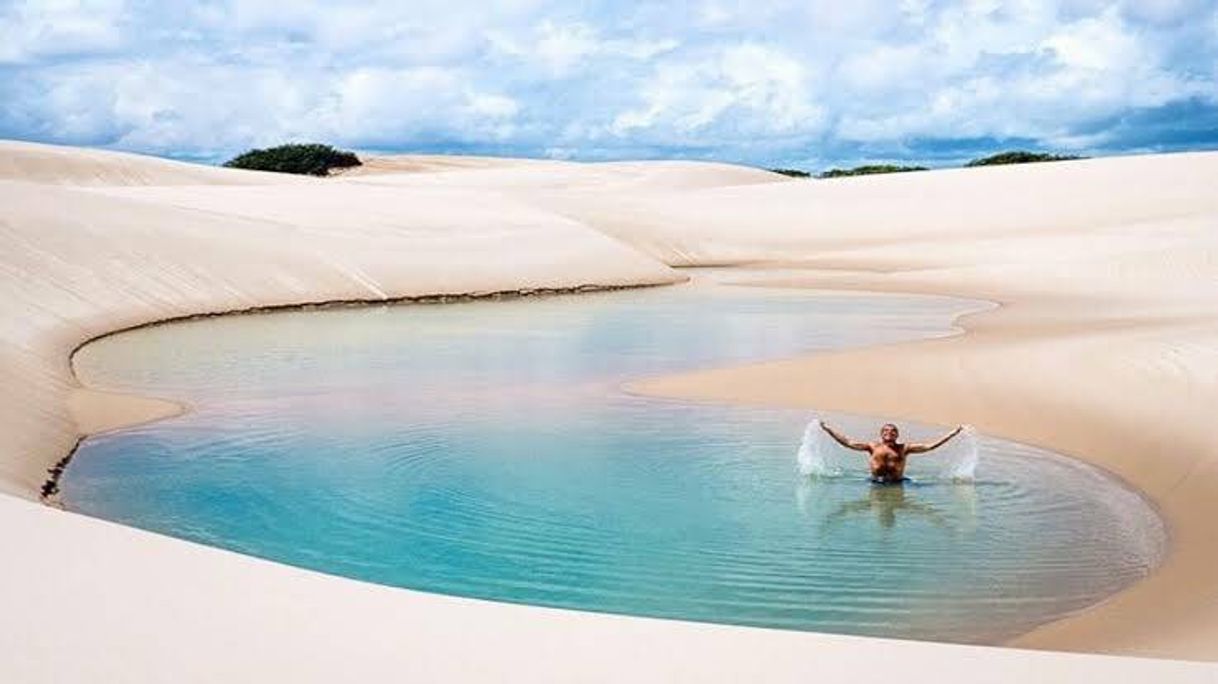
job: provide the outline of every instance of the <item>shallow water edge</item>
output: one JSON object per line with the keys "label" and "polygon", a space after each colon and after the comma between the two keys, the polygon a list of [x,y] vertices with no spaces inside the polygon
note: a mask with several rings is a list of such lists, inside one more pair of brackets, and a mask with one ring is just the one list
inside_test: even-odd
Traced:
{"label": "shallow water edge", "polygon": [[[719,416],[716,420],[730,427],[731,425],[737,426],[734,430],[744,430],[745,433],[755,433],[760,426],[764,428],[763,433],[758,433],[755,437],[742,438],[744,441],[733,441],[736,437],[733,437],[731,432],[716,431],[708,434],[705,437],[697,437],[697,430],[706,430],[705,421],[697,419],[694,416],[705,414],[709,409],[699,409],[692,406],[687,410],[678,405],[679,402],[660,402],[669,407],[662,409],[662,414],[684,421],[682,424],[688,424],[688,429],[696,431],[692,434],[695,436],[682,442],[672,442],[670,437],[664,437],[671,449],[680,445],[682,449],[695,449],[689,453],[692,455],[704,452],[707,447],[721,444],[729,450],[723,452],[720,459],[722,466],[738,472],[734,480],[738,484],[723,490],[720,485],[713,484],[726,473],[721,472],[718,475],[703,473],[699,468],[688,472],[688,475],[681,477],[693,476],[700,478],[712,476],[712,479],[707,481],[705,487],[695,487],[694,491],[722,491],[724,496],[734,497],[738,487],[742,486],[747,488],[754,486],[747,483],[755,481],[771,484],[766,486],[772,489],[772,484],[786,482],[787,475],[779,473],[789,473],[791,464],[789,461],[794,454],[785,454],[784,441],[787,439],[787,433],[791,431],[790,427],[783,427],[792,424],[792,420],[796,421],[794,424],[802,427],[802,422],[798,422],[798,418],[793,416],[789,418],[779,416],[776,412],[758,413],[747,411],[743,413],[723,413],[717,409],[711,415]],[[782,358],[794,352],[808,351],[801,346],[810,333],[812,338],[816,338],[821,323],[813,323],[813,326],[802,334],[783,334],[785,324],[776,327],[765,324],[766,318],[756,318],[761,315],[761,310],[754,310],[755,304],[744,303],[737,313],[719,312],[722,306],[711,305],[702,305],[696,311],[701,312],[700,316],[711,316],[711,320],[700,323],[681,335],[686,335],[678,338],[673,338],[668,344],[677,343],[677,350],[687,350],[679,352],[679,358],[685,358],[687,351],[697,351],[693,360],[695,368],[699,365],[709,365],[711,367],[722,365],[721,362],[725,360],[717,356],[718,351],[706,356],[707,351],[713,351],[713,348],[708,347],[706,349],[696,345],[695,347],[689,347],[689,342],[683,340],[689,340],[699,345],[703,343],[699,341],[705,339],[701,332],[711,332],[717,344],[727,341],[730,348],[746,352],[743,358],[732,358],[728,362],[755,360],[757,357],[749,354],[761,354],[761,358]],[[889,497],[878,500],[851,501],[852,488],[840,489],[830,499],[819,503],[812,503],[819,500],[818,495],[826,492],[821,490],[814,490],[809,492],[799,490],[799,497],[802,502],[800,506],[805,512],[801,516],[812,515],[811,522],[819,526],[822,515],[816,511],[826,511],[825,515],[838,522],[833,522],[831,526],[835,530],[854,530],[851,534],[857,533],[871,536],[870,530],[883,534],[885,521],[895,513],[899,525],[899,518],[913,516],[910,520],[916,520],[920,518],[926,521],[933,527],[945,522],[947,523],[946,530],[968,529],[973,523],[968,522],[975,515],[967,513],[967,509],[961,509],[958,512],[950,514],[946,521],[941,513],[935,511],[935,508],[944,504],[936,504],[933,501],[926,501],[926,496],[933,499],[944,494],[953,494],[948,490],[915,490],[909,493],[913,498],[903,498],[901,500],[889,500]],[[533,324],[526,326],[532,336],[535,332],[542,335],[540,340],[547,343],[552,339],[545,333],[546,330],[557,331],[564,328],[569,316],[575,316],[576,319],[582,319],[589,310],[604,309],[608,305],[611,312],[615,306],[613,301],[602,298],[581,303],[573,300],[570,303],[555,302],[539,309],[535,307],[521,310],[518,306],[514,310],[521,312],[528,310],[530,318],[547,311],[552,313],[546,315],[555,315],[553,312],[560,312],[560,317],[548,325],[541,325],[542,330],[539,331],[532,330],[537,326]],[[958,332],[958,328],[944,330],[938,322],[932,329],[930,328],[915,327],[895,336],[890,332],[877,338],[867,334],[860,336],[856,333],[849,337],[853,345],[889,342],[910,338],[917,339],[928,336],[940,336],[944,334],[954,334]],[[658,424],[640,422],[635,418],[630,418],[622,425],[627,426],[626,431],[610,432],[619,436],[599,447],[600,442],[591,442],[586,444],[580,442],[574,448],[582,452],[592,454],[592,453],[601,453],[605,445],[612,445],[624,439],[634,439],[630,436],[632,432],[638,432],[641,428],[645,434],[659,426]],[[479,322],[475,329],[490,327],[490,329],[510,324],[511,317],[523,315],[522,313],[510,314],[507,309],[498,309],[498,307],[482,307],[470,311],[472,313],[478,311],[483,313],[476,318]],[[545,389],[545,385],[534,386],[542,391],[541,395],[535,392],[531,394],[527,391],[519,396],[529,402],[545,401],[541,406],[547,407],[541,411],[543,415],[548,411],[557,410],[561,406],[566,407],[572,399],[577,402],[577,406],[582,405],[579,403],[587,400],[589,395],[581,393],[553,404],[550,397],[550,390]],[[594,409],[591,414],[588,414],[595,421],[593,424],[602,426],[598,430],[603,429],[605,417],[596,418],[601,415],[606,416],[616,415],[613,411],[637,411],[641,408],[649,412],[661,410],[657,405],[651,402],[645,402],[644,404],[627,402],[619,406],[619,402],[606,405],[606,409]],[[721,614],[702,612],[703,610],[694,604],[689,604],[689,608],[683,610],[694,610],[695,615],[688,612],[674,617],[697,620],[700,619],[727,622],[733,624],[759,624],[754,621],[760,618],[750,617],[749,613],[742,613],[739,618],[724,618]],[[817,319],[823,323],[842,316],[849,318],[856,307],[866,302],[865,298],[858,298],[853,303],[847,298],[844,300],[840,296],[836,304],[831,303],[836,300],[828,300],[819,302],[822,307],[831,304],[826,312],[830,319]],[[764,495],[773,503],[767,504],[770,507],[770,513],[765,514],[779,525],[778,530],[789,523],[783,522],[783,518],[788,514],[782,511],[787,510],[787,504],[784,502],[791,493],[783,494],[782,487]],[[629,361],[630,358],[643,359],[643,365],[629,363],[623,367],[628,377],[641,375],[647,377],[649,372],[655,368],[646,360],[651,357],[645,352],[642,356],[637,356],[642,349],[627,354],[621,359]],[[494,396],[488,396],[493,401],[477,411],[481,414],[489,410],[501,412],[505,410],[510,411],[505,416],[514,416],[509,423],[519,425],[522,419],[528,422],[532,420],[526,413],[517,417],[510,406],[501,405],[496,397],[502,393],[496,389]],[[305,330],[319,330],[318,325],[322,325],[322,328],[333,327],[324,325],[318,320],[297,317],[291,325],[284,329],[289,337],[295,335],[306,335]],[[519,481],[504,493],[535,488],[538,482],[544,483],[547,477],[553,475],[550,467],[535,471],[531,477]],[[808,301],[806,293],[793,297],[782,296],[773,306],[770,303],[766,307],[778,306],[778,310],[790,310],[792,316],[803,310],[803,302]],[[443,334],[452,334],[453,332],[449,327],[451,323],[444,323],[444,321],[452,321],[451,311],[436,311],[420,319],[416,314],[411,319],[416,321],[432,321],[432,325],[440,324]],[[189,436],[193,433],[193,429],[183,433],[181,430],[187,428],[187,425],[178,428],[162,429],[150,432],[147,429],[136,431],[137,438],[141,434],[152,436],[154,433],[161,436],[154,439],[160,441],[173,437],[175,430],[193,443],[194,437]],[[386,386],[378,390],[382,399],[386,396],[397,396],[392,404],[400,407],[395,410],[399,413],[403,410],[408,412],[421,410],[421,408],[413,403],[413,399],[410,396],[384,395],[383,392],[390,390],[391,386]],[[675,473],[666,474],[668,469],[672,465],[665,461],[650,461],[650,459],[637,464],[658,476],[663,475],[665,478],[675,476]],[[616,314],[608,320],[615,322],[608,327],[598,325],[593,330],[600,331],[594,336],[596,339],[606,339],[605,334],[612,333],[611,337],[619,333],[619,324],[632,319],[622,319]],[[432,460],[434,455],[428,455],[427,460],[419,462],[427,467],[427,470],[422,473],[431,473],[428,477],[439,476],[446,479],[449,476],[443,474],[450,467]],[[219,415],[213,410],[211,416],[192,416],[193,423],[199,424],[213,431],[220,427],[221,423],[215,423],[216,419],[223,419],[223,411]],[[524,363],[526,365],[522,368],[527,371],[529,357],[518,360],[513,354],[523,353],[525,348],[510,343],[507,348],[515,350],[501,361],[508,364],[505,368],[513,368],[517,363]],[[655,614],[656,608],[632,609],[624,605],[614,610],[618,603],[606,604],[600,608],[609,612],[626,612],[632,614]],[[543,605],[567,605],[585,610],[597,610],[595,607],[565,604],[565,599],[541,597],[540,600],[531,601],[525,598],[521,602],[542,603]],[[306,365],[303,373],[297,373],[299,375],[312,376],[311,368],[314,368],[314,370],[330,368],[333,364],[324,360],[328,355],[319,356],[316,360],[308,363],[313,365]],[[670,491],[672,493],[687,490],[689,485],[662,492],[662,498],[650,502],[648,505],[655,509],[655,506],[660,506],[659,510],[668,510],[669,503],[665,503]],[[239,408],[241,411],[262,411],[257,404],[249,404],[257,397],[242,395],[233,399],[244,403],[238,405],[246,408]],[[488,454],[479,461],[483,463],[483,467],[500,468],[496,464],[503,459],[492,454]],[[427,381],[430,376],[426,373],[418,377],[418,373],[427,368],[426,366],[412,371],[406,377],[414,378],[409,384],[414,384],[421,380]],[[399,584],[399,586],[414,586],[416,588],[430,588],[432,591],[439,590],[440,593],[448,593],[443,586],[419,586],[408,583],[403,585],[396,581],[388,581],[390,584]],[[638,561],[638,557],[631,556],[615,562],[618,567],[633,567],[631,564]],[[295,411],[304,411],[303,416],[315,416],[311,403],[300,404]],[[451,488],[454,485],[465,486],[467,484],[466,479],[449,480],[441,479],[441,483],[448,482],[442,488]],[[603,464],[597,467],[609,468],[605,473],[619,478],[620,475],[613,475],[615,467],[612,461],[595,461]],[[874,523],[868,523],[867,520],[871,518],[864,518],[860,520],[855,518],[856,514],[871,511],[877,517]],[[452,378],[440,371],[432,380],[451,384]],[[457,589],[450,591],[462,595],[478,595],[475,588]],[[422,394],[439,398],[441,401],[452,399],[445,399],[446,393],[424,390]],[[524,528],[505,527],[503,531],[512,535],[520,535],[526,531]],[[789,580],[773,586],[772,590],[790,591]],[[550,527],[551,532],[560,536],[569,534],[571,531],[560,527]],[[369,316],[384,318],[388,311],[383,315],[374,311],[358,317],[362,320],[371,320]],[[857,316],[851,325],[862,325],[862,330],[867,328],[868,318],[858,318]],[[272,326],[270,320],[260,322],[253,328],[255,330],[264,330]],[[714,316],[722,314],[736,317],[723,320],[726,326],[715,322]],[[272,442],[267,442],[266,438],[279,433],[268,433],[265,437],[258,437],[256,444],[272,445]],[[484,478],[486,474],[480,470],[469,471],[466,476]],[[231,389],[220,385],[206,392],[220,392],[223,395]],[[508,462],[519,462],[519,457],[523,454],[513,455],[511,452],[502,456],[508,458]],[[401,441],[402,438],[416,440],[407,434],[404,437],[394,437],[385,446]],[[897,331],[910,324],[908,320],[897,320]],[[276,340],[274,344],[281,347],[280,332],[267,339]],[[505,386],[512,387],[518,383],[510,380],[511,373],[503,378],[507,383]],[[635,348],[634,344],[625,338],[621,341],[629,343],[622,349],[628,351]],[[384,357],[385,359],[396,359],[404,353],[399,351]],[[454,330],[463,336],[468,329],[462,324]],[[769,298],[777,295],[764,293],[757,293],[756,297],[767,298],[766,301],[771,301]],[[419,472],[415,469],[420,466],[412,466],[411,469],[402,473],[409,476]],[[291,344],[282,351],[290,355],[299,353],[293,350]],[[432,514],[434,511],[448,510],[447,506],[440,509],[424,509],[423,513]],[[233,323],[226,323],[220,330],[235,330]],[[487,598],[495,598],[510,601],[514,600],[509,596],[487,596]],[[954,511],[959,505],[950,502],[952,499],[949,497],[948,502],[945,504]],[[200,330],[207,330],[207,328],[195,328],[191,334],[197,336],[203,334]],[[851,628],[846,627],[830,628],[828,631],[849,631]],[[294,453],[302,453],[301,450],[309,448],[302,445],[293,448]],[[553,466],[564,466],[568,464],[563,460],[553,461]],[[425,348],[415,349],[413,352],[406,352],[406,356],[416,355],[416,353],[423,351]],[[500,476],[512,476],[511,471],[499,470]],[[604,549],[603,542],[589,547],[590,549]],[[190,377],[184,377],[175,382],[187,381],[186,387],[190,387]],[[830,348],[837,343],[832,340],[822,341],[820,344],[829,344]],[[725,571],[729,568],[734,568],[733,573],[740,571],[735,565],[723,566]],[[842,508],[842,514],[830,515],[835,508]],[[145,480],[146,486],[156,486],[155,480]],[[225,370],[227,362],[214,367],[219,370]],[[517,390],[527,390],[530,385],[528,381]],[[540,377],[528,374],[523,379],[545,377],[545,372]],[[235,435],[232,437],[238,441],[232,443],[239,446],[242,439]],[[240,356],[230,356],[233,362],[240,362]],[[205,383],[204,390],[210,381],[208,378],[198,378]],[[378,352],[372,357],[373,359],[381,359],[383,355]],[[673,296],[662,297],[660,301],[671,301]],[[305,390],[305,386],[292,385],[298,388],[294,392]],[[688,367],[689,359],[683,361],[678,365]],[[788,562],[779,557],[774,560],[780,564]],[[436,438],[427,436],[428,433],[421,434],[427,440],[434,440]],[[800,319],[780,319],[780,323],[784,320],[793,323]],[[393,515],[393,519],[413,519],[408,515],[407,518],[400,518],[397,514]],[[698,577],[687,578],[692,582],[702,581]],[[765,575],[758,575],[752,582],[760,581]],[[335,379],[341,379],[346,371],[334,376]],[[407,326],[407,328],[400,328],[402,331],[414,329],[416,326]],[[333,430],[324,430],[317,435],[332,433]],[[533,439],[533,447],[544,444]],[[691,523],[699,521],[700,517],[689,518]],[[1010,493],[1019,494],[1022,497],[1024,494],[1018,493],[1026,490],[1015,490]],[[836,625],[836,619],[831,614],[828,618]],[[904,312],[903,308],[896,311],[902,311],[905,318],[908,319],[908,312]],[[546,490],[535,490],[535,494],[544,494]],[[739,456],[752,453],[749,457],[743,460]],[[873,312],[877,310],[872,306],[870,309],[867,307],[862,308]],[[618,580],[611,577],[606,577],[605,580],[611,580],[616,583]],[[291,322],[292,319],[281,319],[281,323]],[[739,338],[741,334],[747,332],[749,337]],[[352,447],[360,451],[361,447],[352,443]],[[386,465],[396,467],[392,459]],[[566,420],[577,418],[578,414],[574,414]],[[847,497],[834,503],[834,498]],[[990,489],[984,492],[994,493],[999,491]],[[538,433],[539,438],[547,434],[547,432]],[[582,356],[573,356],[572,360],[583,358]],[[483,430],[493,426],[488,425],[478,429]],[[467,431],[466,429],[453,433],[454,435]],[[933,638],[936,632],[929,632],[930,638]],[[872,524],[879,523],[880,527],[873,528]],[[564,503],[561,500],[558,504],[569,505],[571,502]],[[332,440],[334,436],[324,437],[326,440]],[[379,377],[379,372],[368,379]],[[444,553],[455,553],[455,548]],[[957,520],[959,514],[967,517]],[[603,481],[600,476],[593,481]],[[772,584],[773,580],[765,579],[766,582]],[[638,301],[637,298],[628,298],[631,301]],[[106,440],[107,443],[114,444],[113,440]],[[922,554],[916,548],[910,550]],[[611,413],[605,414],[603,412],[610,409]],[[382,469],[379,467],[373,472],[379,472]],[[911,595],[908,600],[914,600],[914,595]],[[282,409],[276,409],[277,413],[282,413]],[[107,451],[113,451],[111,447],[106,447]],[[345,321],[349,316],[342,314]],[[602,386],[599,383],[593,383],[597,387]],[[602,396],[597,389],[596,396]],[[244,476],[238,482],[247,480]],[[456,501],[466,500],[464,496]],[[929,626],[924,629],[932,629],[934,625]],[[670,320],[667,318],[660,319],[666,322]],[[552,326],[557,323],[560,326],[555,328]],[[441,361],[446,357],[436,357]],[[631,487],[627,487],[625,491],[631,491]],[[244,551],[248,553],[252,550],[248,548]],[[486,399],[479,399],[479,402],[485,402]],[[542,428],[544,421],[537,426]],[[790,532],[782,532],[784,535],[789,535]],[[340,386],[345,386],[344,382],[340,382]],[[214,337],[216,331],[211,329]],[[424,382],[423,388],[429,386]],[[662,616],[667,615],[663,612],[659,613]],[[761,346],[755,346],[759,343],[764,343]],[[385,363],[377,360],[377,364]],[[528,439],[525,439],[525,444],[529,443]],[[762,467],[763,470],[758,471],[757,468]],[[477,498],[485,498],[480,494]],[[876,547],[878,551],[884,547]],[[891,301],[901,301],[899,298]],[[456,320],[462,320],[459,315]],[[561,410],[571,410],[569,407]],[[578,409],[586,412],[588,409]],[[682,418],[682,416],[690,416],[689,418]],[[650,483],[635,483],[649,485]],[[717,514],[729,511],[719,511]],[[877,538],[877,543],[880,543],[880,538]],[[784,594],[776,594],[776,596],[783,596]],[[689,419],[696,422],[689,423]],[[494,436],[497,432],[490,432]],[[839,534],[830,530],[832,534]],[[531,593],[534,589],[527,589]],[[313,393],[315,390],[306,390]],[[325,414],[316,414],[318,417]],[[309,419],[315,422],[316,418]],[[550,437],[546,437],[547,440],[552,440]],[[268,483],[269,488],[274,486]],[[690,585],[692,588],[699,585]],[[599,356],[587,358],[600,358]],[[531,535],[535,530],[529,531]],[[319,363],[323,364],[320,366],[315,365]],[[475,319],[469,319],[471,323]],[[182,339],[180,335],[176,339]],[[636,415],[628,412],[628,415]],[[764,427],[772,424],[772,427]],[[737,509],[742,512],[745,509]],[[778,519],[772,516],[778,515]],[[363,567],[362,565],[352,567]],[[181,421],[174,421],[179,424]],[[542,478],[536,481],[535,478]],[[681,433],[676,433],[678,437]],[[438,466],[440,470],[435,470]],[[950,538],[945,538],[947,542]],[[258,553],[253,555],[263,555]],[[348,574],[343,572],[338,574]],[[905,635],[907,639],[910,635]],[[645,407],[652,406],[656,408]],[[199,423],[200,420],[205,422]],[[757,451],[758,448],[763,450]],[[723,468],[718,469],[720,472]]]}
{"label": "shallow water edge", "polygon": [[[378,306],[446,304],[486,300],[510,300],[533,297],[559,296],[586,293],[655,288],[682,284],[690,280],[687,275],[676,281],[625,285],[585,284],[571,287],[506,289],[493,291],[400,296],[380,299],[332,299],[248,307],[170,317],[118,328],[83,340],[69,353],[69,365],[72,375],[82,389],[69,396],[69,410],[77,424],[78,438],[66,454],[48,469],[48,477],[40,488],[40,502],[56,508],[65,508],[59,497],[59,481],[84,439],[96,435],[177,417],[189,412],[192,406],[184,400],[105,390],[91,387],[80,379],[76,364],[77,355],[85,347],[110,337],[153,327],[221,317],[270,314],[280,312],[327,310]],[[82,425],[82,421],[70,404],[82,394],[108,394],[116,401],[128,403],[121,415],[106,420],[104,425]],[[166,409],[166,405],[173,405],[173,410]]]}

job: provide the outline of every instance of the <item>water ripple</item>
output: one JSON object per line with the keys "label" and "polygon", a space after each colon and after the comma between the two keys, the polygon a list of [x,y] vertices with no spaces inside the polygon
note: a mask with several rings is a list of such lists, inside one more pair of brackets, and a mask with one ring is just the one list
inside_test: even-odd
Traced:
{"label": "water ripple", "polygon": [[994,642],[1094,603],[1148,574],[1162,552],[1164,533],[1158,519],[1141,498],[1093,468],[1022,445],[983,439],[977,481],[968,485],[933,481],[911,464],[912,485],[874,488],[860,468],[837,478],[810,480],[794,473],[794,454],[807,417],[793,412],[686,405],[625,397],[612,391],[615,379],[694,366],[875,342],[942,330],[925,322],[932,313],[946,321],[955,308],[918,299],[772,297],[761,291],[702,300],[676,292],[552,302],[335,312],[211,321],[151,329],[105,341],[77,364],[115,386],[141,385],[193,397],[199,409],[179,419],[89,439],[83,444],[63,483],[65,500],[76,510],[262,557],[390,585],[507,601],[748,625],[971,642]]}

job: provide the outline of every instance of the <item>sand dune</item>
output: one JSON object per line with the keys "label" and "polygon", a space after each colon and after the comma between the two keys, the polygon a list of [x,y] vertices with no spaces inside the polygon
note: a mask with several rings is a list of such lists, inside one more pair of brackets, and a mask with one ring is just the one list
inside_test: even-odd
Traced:
{"label": "sand dune", "polygon": [[260,185],[309,183],[317,180],[278,174],[262,173],[193,164],[133,154],[12,141],[0,141],[0,180],[81,186],[98,185],[146,185],[255,184]]}
{"label": "sand dune", "polygon": [[[5,256],[0,277],[6,295],[0,302],[0,321],[5,332],[0,351],[0,379],[6,387],[22,387],[22,401],[0,401],[0,427],[7,438],[0,459],[0,492],[30,497],[45,478],[45,469],[65,454],[78,436],[65,406],[73,385],[67,355],[82,341],[112,330],[176,316],[323,300],[376,300],[413,295],[471,293],[518,289],[667,283],[683,279],[671,269],[575,221],[510,200],[449,192],[403,192],[374,187],[326,185],[320,180],[280,183],[278,176],[250,172],[252,179],[273,178],[272,185],[172,185],[183,178],[175,164],[163,178],[149,172],[159,162],[87,151],[85,161],[54,177],[59,180],[84,167],[124,180],[124,185],[98,186],[90,174],[88,187],[0,180],[0,252]],[[53,148],[35,164],[27,144],[17,145],[22,165],[37,167],[36,177],[69,151]],[[138,176],[146,185],[125,184]],[[224,177],[245,172],[221,170]]]}
{"label": "sand dune", "polygon": [[361,166],[335,170],[335,176],[357,177],[375,175],[429,173],[501,168],[516,168],[537,164],[549,166],[556,163],[550,160],[523,159],[500,157],[411,154],[386,155],[362,154],[359,155]]}
{"label": "sand dune", "polygon": [[968,249],[990,261],[1005,258],[1003,250],[987,250],[978,242],[1016,237],[1087,235],[1088,229],[1189,216],[1216,210],[1218,195],[1209,191],[1218,168],[1218,154],[1196,154],[1121,158],[845,178],[822,181],[807,180],[707,189],[681,196],[679,201],[664,195],[583,198],[560,205],[565,212],[627,242],[643,246],[656,257],[673,264],[728,263],[738,261],[783,261],[840,259],[852,249],[886,247],[882,260],[868,268],[922,267],[927,263],[953,263],[950,250]]}
{"label": "sand dune", "polygon": [[834,409],[944,423],[971,422],[990,433],[1055,448],[1107,467],[1152,496],[1173,529],[1173,551],[1161,572],[1102,606],[1025,636],[1019,645],[1218,660],[1218,582],[1212,578],[1218,547],[1207,521],[1218,511],[1218,451],[1209,438],[1207,409],[1218,401],[1218,195],[1212,192],[1218,154],[1155,156],[820,181],[790,180],[757,169],[685,162],[582,164],[534,160],[391,157],[339,178],[305,179],[188,165],[132,155],[0,142],[0,383],[0,525],[8,552],[0,568],[0,649],[10,656],[0,666],[13,682],[81,676],[140,679],[347,675],[382,676],[388,670],[439,679],[511,672],[535,678],[788,679],[839,675],[889,679],[917,672],[1000,681],[1163,678],[1212,682],[1212,666],[887,642],[870,640],[610,617],[449,599],[324,577],[56,511],[32,502],[49,466],[65,454],[83,430],[113,426],[122,416],[90,414],[98,402],[75,385],[67,357],[76,344],[111,330],[174,316],[299,302],[518,289],[675,282],[672,266],[752,262],[800,268],[774,277],[792,286],[944,293],[990,299],[1005,306],[968,319],[966,336],[651,380],[635,389],[660,394]]}
{"label": "sand dune", "polygon": [[379,173],[342,176],[342,180],[364,184],[389,185],[397,187],[445,187],[469,191],[478,190],[511,192],[518,197],[554,194],[595,194],[604,199],[623,197],[623,193],[638,194],[702,188],[721,188],[729,186],[792,182],[787,177],[760,169],[723,164],[673,161],[593,163],[578,163],[555,161],[528,160],[519,164],[496,162],[469,166],[461,169],[448,169],[442,173]]}

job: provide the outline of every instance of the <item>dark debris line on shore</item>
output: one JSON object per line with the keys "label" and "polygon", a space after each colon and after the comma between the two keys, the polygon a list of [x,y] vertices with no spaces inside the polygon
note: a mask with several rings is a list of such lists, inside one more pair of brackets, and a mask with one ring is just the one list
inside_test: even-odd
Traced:
{"label": "dark debris line on shore", "polygon": [[[665,286],[673,283],[646,283],[622,285],[609,285],[588,283],[570,287],[526,288],[479,292],[406,296],[377,299],[345,299],[270,305],[223,311],[182,315],[121,328],[84,340],[70,352],[69,359],[86,345],[106,337],[135,330],[180,322],[233,315],[251,315],[291,311],[304,311],[384,305],[425,304],[446,304],[487,300],[500,300],[626,290]],[[60,480],[85,437],[78,437],[69,452],[47,469],[49,476],[40,488],[40,498],[43,504],[58,508],[65,508],[60,498]]]}
{"label": "dark debris line on shore", "polygon": [[62,476],[83,441],[83,437],[78,437],[69,452],[47,470],[49,476],[40,489],[40,498],[43,503],[56,508],[64,508],[58,496],[60,492],[59,483]]}

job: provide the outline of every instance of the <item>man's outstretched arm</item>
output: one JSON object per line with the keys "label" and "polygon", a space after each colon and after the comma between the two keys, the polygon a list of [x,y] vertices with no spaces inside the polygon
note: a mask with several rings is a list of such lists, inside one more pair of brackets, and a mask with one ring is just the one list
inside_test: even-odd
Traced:
{"label": "man's outstretched arm", "polygon": [[963,430],[963,426],[959,426],[952,431],[948,433],[935,442],[930,444],[911,444],[907,446],[906,451],[907,454],[925,453],[936,449],[942,446],[957,435]]}
{"label": "man's outstretched arm", "polygon": [[841,445],[846,448],[859,451],[870,452],[870,445],[866,443],[852,441],[839,433],[826,424],[822,422],[820,427]]}

